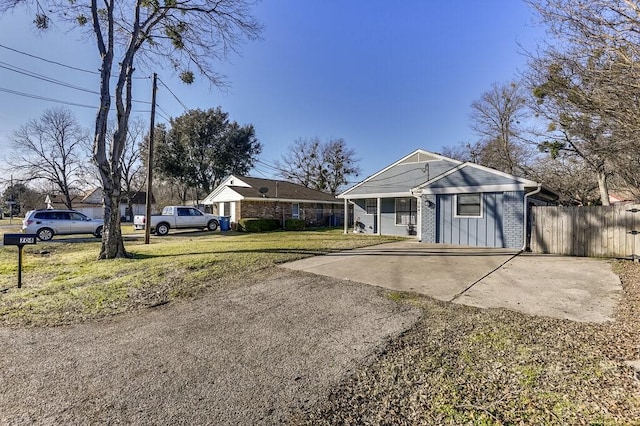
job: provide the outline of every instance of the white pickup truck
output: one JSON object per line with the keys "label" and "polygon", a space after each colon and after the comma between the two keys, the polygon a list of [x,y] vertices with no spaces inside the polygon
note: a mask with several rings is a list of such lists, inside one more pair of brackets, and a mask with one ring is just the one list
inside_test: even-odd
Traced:
{"label": "white pickup truck", "polygon": [[145,215],[134,215],[134,229],[138,230],[144,229],[148,222],[151,231],[160,236],[167,235],[170,229],[182,229],[186,228],[205,229],[210,231],[214,231],[218,228],[220,221],[220,217],[202,212],[196,208],[187,206],[165,206],[160,215],[152,215],[149,222]]}

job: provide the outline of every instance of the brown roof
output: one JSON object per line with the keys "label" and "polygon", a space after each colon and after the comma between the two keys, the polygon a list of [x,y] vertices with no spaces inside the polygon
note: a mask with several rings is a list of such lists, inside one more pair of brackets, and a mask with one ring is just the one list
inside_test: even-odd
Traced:
{"label": "brown roof", "polygon": [[[314,202],[325,202],[342,203],[332,195],[296,184],[285,181],[259,178],[237,176],[240,179],[252,187],[230,186],[236,192],[246,198],[280,199],[295,200]],[[259,191],[263,188],[263,192]]]}

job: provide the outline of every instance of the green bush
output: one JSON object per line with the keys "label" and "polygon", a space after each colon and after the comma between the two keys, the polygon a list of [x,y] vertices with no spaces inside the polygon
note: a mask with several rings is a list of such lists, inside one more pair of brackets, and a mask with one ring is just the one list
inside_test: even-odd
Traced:
{"label": "green bush", "polygon": [[286,219],[285,222],[285,229],[287,230],[300,231],[305,229],[305,221],[302,219]]}
{"label": "green bush", "polygon": [[281,226],[280,221],[276,219],[260,218],[246,218],[238,220],[237,227],[238,231],[249,232],[259,232],[272,231],[280,228]]}

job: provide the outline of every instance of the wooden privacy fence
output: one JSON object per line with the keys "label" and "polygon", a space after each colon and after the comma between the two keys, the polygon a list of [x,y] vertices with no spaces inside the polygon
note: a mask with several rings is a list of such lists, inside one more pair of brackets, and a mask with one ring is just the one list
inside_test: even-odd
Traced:
{"label": "wooden privacy fence", "polygon": [[594,257],[606,257],[640,259],[640,204],[618,204],[610,206],[565,207],[559,206],[533,206],[531,212],[530,247],[532,252]]}

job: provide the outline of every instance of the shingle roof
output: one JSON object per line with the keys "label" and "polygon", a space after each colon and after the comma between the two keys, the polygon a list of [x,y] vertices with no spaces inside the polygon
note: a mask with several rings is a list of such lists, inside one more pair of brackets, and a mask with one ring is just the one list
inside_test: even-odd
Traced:
{"label": "shingle roof", "polygon": [[[325,202],[342,203],[335,197],[326,193],[305,187],[301,185],[285,181],[250,177],[238,176],[239,179],[252,187],[230,186],[234,191],[246,198],[280,199],[305,201],[314,202]],[[263,188],[263,192],[259,191]]]}

